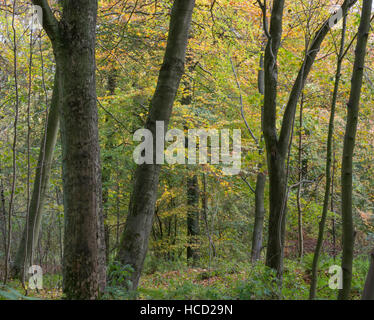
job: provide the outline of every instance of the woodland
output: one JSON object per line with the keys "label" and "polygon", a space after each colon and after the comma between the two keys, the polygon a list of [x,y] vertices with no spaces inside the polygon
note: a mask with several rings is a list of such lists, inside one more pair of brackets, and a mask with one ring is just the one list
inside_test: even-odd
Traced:
{"label": "woodland", "polygon": [[[374,300],[374,34],[373,30],[374,8],[371,0],[5,0],[0,0],[0,300],[348,300]],[[241,131],[240,171],[228,176],[222,163],[136,163],[133,150],[143,141],[133,137],[142,127],[155,136],[160,121],[169,129],[189,130],[196,129]],[[208,159],[213,160],[212,139],[207,139]],[[188,136],[182,144],[187,156],[191,140]],[[201,137],[196,147],[204,145]]]}

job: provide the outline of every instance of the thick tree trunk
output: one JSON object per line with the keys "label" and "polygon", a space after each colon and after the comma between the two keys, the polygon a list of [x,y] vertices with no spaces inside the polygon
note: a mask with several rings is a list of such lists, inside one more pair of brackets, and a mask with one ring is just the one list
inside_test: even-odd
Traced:
{"label": "thick tree trunk", "polygon": [[269,225],[266,261],[267,266],[277,271],[278,278],[281,278],[283,271],[283,248],[285,233],[286,210],[285,206],[286,199],[286,186],[287,188],[285,161],[283,157],[277,156],[280,158],[274,157],[270,154],[268,167],[269,169],[269,190],[270,206]]}
{"label": "thick tree trunk", "polygon": [[336,105],[339,89],[344,50],[347,15],[345,15],[343,19],[343,25],[341,39],[340,50],[338,56],[337,67],[336,71],[334,89],[332,99],[328,132],[327,145],[326,168],[325,167],[326,181],[322,214],[319,226],[319,231],[312,264],[312,275],[310,288],[309,299],[313,300],[316,296],[316,289],[318,277],[318,266],[319,258],[323,242],[324,233],[328,210],[332,180],[331,171],[333,151],[332,149],[335,117]]}
{"label": "thick tree trunk", "polygon": [[62,3],[63,9],[61,21],[57,20],[48,4],[48,0],[33,0],[33,4],[41,7],[43,11],[43,27],[51,40],[56,60],[59,80],[60,118],[62,150],[65,228],[64,241],[63,274],[63,289],[66,299],[96,299],[104,289],[106,280],[104,228],[103,223],[100,154],[98,136],[98,119],[96,103],[95,53],[96,31],[97,1],[79,0],[67,0]]}
{"label": "thick tree trunk", "polygon": [[[118,260],[125,265],[129,264],[133,267],[134,271],[131,277],[132,285],[133,290],[137,288],[148,246],[148,241],[152,226],[159,179],[160,165],[154,164],[144,164],[137,167],[134,180],[134,185],[130,201],[128,216],[126,222],[124,231],[122,235],[118,256]],[[160,71],[156,90],[150,106],[150,113],[145,127],[150,130],[155,138],[156,128],[156,121],[164,121],[165,128],[167,128],[171,114],[172,108],[182,75],[184,71],[187,44],[193,9],[195,4],[195,0],[175,0],[173,6],[171,16],[168,40],[164,61]]]}
{"label": "thick tree trunk", "polygon": [[342,259],[343,281],[343,288],[339,292],[338,298],[341,300],[349,299],[350,295],[352,276],[352,270],[354,239],[353,212],[352,203],[352,196],[353,158],[356,136],[359,111],[359,106],[361,91],[367,44],[370,27],[370,18],[372,7],[372,0],[365,0],[363,4],[355,54],[355,60],[351,83],[351,89],[349,101],[347,105],[348,112],[343,151],[341,178],[342,190],[341,194],[342,198],[342,219],[343,229],[342,240],[343,254]]}
{"label": "thick tree trunk", "polygon": [[259,261],[262,247],[263,229],[265,211],[264,202],[264,194],[266,181],[266,177],[264,173],[260,172],[257,176],[257,179],[255,193],[255,219],[252,240],[252,244],[251,261],[254,262]]}
{"label": "thick tree trunk", "polygon": [[196,174],[191,178],[187,178],[187,204],[188,208],[187,213],[187,233],[189,246],[187,248],[187,259],[194,267],[197,263],[199,258],[198,247],[198,237],[200,233],[199,229],[199,191],[198,178]]}
{"label": "thick tree trunk", "polygon": [[370,265],[365,284],[362,296],[362,300],[374,300],[374,249],[370,254]]}
{"label": "thick tree trunk", "polygon": [[104,288],[105,284],[105,247],[102,205],[101,173],[99,144],[98,137],[98,118],[96,101],[95,56],[97,1],[89,1],[85,0],[75,1],[64,1],[63,8],[61,45],[56,55],[62,76],[63,90],[61,115],[61,135],[62,147],[65,225],[63,269],[63,287],[64,293],[68,299],[95,299]]}
{"label": "thick tree trunk", "polygon": [[59,94],[58,90],[59,86],[57,73],[55,76],[52,99],[45,131],[41,138],[41,143],[32,194],[29,210],[28,221],[26,225],[18,248],[15,262],[12,271],[13,275],[20,275],[23,279],[23,267],[27,270],[29,266],[33,264],[33,258],[39,237],[39,233],[41,224],[44,201],[48,186],[51,167],[53,159],[53,155],[57,139],[59,127]]}

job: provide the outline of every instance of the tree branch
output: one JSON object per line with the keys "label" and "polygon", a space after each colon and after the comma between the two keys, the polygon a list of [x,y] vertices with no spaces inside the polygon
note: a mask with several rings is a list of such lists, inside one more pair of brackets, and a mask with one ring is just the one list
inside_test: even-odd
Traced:
{"label": "tree branch", "polygon": [[253,193],[255,193],[255,190],[247,180],[244,176],[240,175],[241,178],[246,184]]}
{"label": "tree branch", "polygon": [[58,39],[59,33],[59,23],[55,16],[54,15],[48,3],[48,0],[32,0],[33,5],[35,5],[41,7],[42,9],[43,14],[42,25],[48,36],[52,42]]}
{"label": "tree branch", "polygon": [[[306,59],[300,69],[296,80],[291,91],[290,96],[283,117],[282,125],[279,140],[279,144],[280,152],[284,155],[287,151],[289,141],[291,132],[291,124],[294,120],[297,105],[300,95],[313,64],[317,55],[320,50],[321,45],[328,32],[330,29],[330,25],[331,17],[325,21],[320,29],[316,33],[312,42],[306,54]],[[343,15],[346,15],[348,11],[358,0],[345,0],[341,7],[342,12],[343,10]]]}
{"label": "tree branch", "polygon": [[257,147],[259,147],[259,142],[258,140],[251,129],[245,117],[244,112],[244,106],[243,99],[241,91],[241,88],[237,73],[232,59],[230,55],[229,57],[230,61],[233,73],[234,73],[236,83],[238,88],[240,100],[241,110],[241,115],[244,122],[251,136],[255,142]]}
{"label": "tree branch", "polygon": [[265,139],[269,149],[274,149],[277,143],[276,120],[277,81],[277,67],[276,62],[282,34],[282,25],[284,4],[284,0],[279,1],[274,2],[270,22],[270,37],[267,44],[265,52],[264,65],[265,83],[264,106],[263,131]]}

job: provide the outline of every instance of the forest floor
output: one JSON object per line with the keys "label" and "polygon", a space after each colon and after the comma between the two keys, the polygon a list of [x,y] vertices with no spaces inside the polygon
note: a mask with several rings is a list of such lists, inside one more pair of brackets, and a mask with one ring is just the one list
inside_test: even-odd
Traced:
{"label": "forest floor", "polygon": [[[274,299],[303,300],[308,298],[310,279],[310,268],[312,255],[306,255],[301,263],[298,259],[286,259],[282,291],[278,290],[273,272],[265,267],[260,263],[253,265],[241,262],[217,262],[210,269],[198,267],[194,268],[179,264],[169,264],[165,265],[159,264],[159,270],[146,270],[140,282],[136,295],[128,293],[120,287],[109,286],[108,290],[103,299],[131,299],[184,300],[205,299],[209,300],[228,299],[252,300],[257,299],[263,300]],[[57,300],[62,298],[62,279],[60,274],[47,275],[43,277],[43,290],[25,292],[19,281],[11,281],[6,288],[0,288],[0,299],[46,299]],[[336,264],[330,256],[324,256],[321,260],[318,284],[318,299],[336,299],[337,290],[329,289],[329,267]],[[366,257],[362,256],[355,259],[352,287],[352,298],[359,300],[368,266]]]}

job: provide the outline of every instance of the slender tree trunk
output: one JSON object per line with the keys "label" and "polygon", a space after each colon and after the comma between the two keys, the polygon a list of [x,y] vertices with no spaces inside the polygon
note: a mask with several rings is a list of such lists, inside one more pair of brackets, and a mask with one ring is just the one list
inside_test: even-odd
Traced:
{"label": "slender tree trunk", "polygon": [[299,134],[298,157],[298,173],[299,183],[297,193],[297,199],[298,221],[298,240],[299,258],[301,259],[304,254],[304,249],[303,228],[303,221],[301,201],[302,184],[303,176],[303,171],[302,156],[303,150],[302,139],[303,117],[303,110],[304,104],[303,93],[302,95],[300,106],[299,125]]}
{"label": "slender tree trunk", "polygon": [[[39,237],[39,233],[41,224],[44,201],[48,186],[51,167],[53,159],[53,155],[57,139],[59,127],[59,94],[58,89],[59,87],[57,74],[56,73],[54,83],[52,99],[45,131],[41,138],[41,146],[40,146],[38,162],[36,170],[34,183],[27,224],[24,230],[17,252],[15,263],[13,267],[13,274],[18,276],[19,272],[22,279],[23,277],[23,267],[25,264],[26,270],[33,263],[32,256],[35,251]],[[27,253],[27,257],[25,257],[26,251]]]}
{"label": "slender tree trunk", "polygon": [[[263,164],[263,160],[260,160],[259,167],[259,171],[257,175],[255,193],[255,217],[252,238],[252,243],[251,258],[252,264],[260,259],[263,239],[263,229],[265,213],[265,197],[264,197],[266,181],[266,176],[262,170]],[[264,85],[265,87],[264,78],[264,56],[261,51],[258,75],[258,90],[260,94],[264,95]],[[257,145],[259,156],[263,158],[263,150],[260,144]],[[261,126],[263,130],[263,107],[261,113]],[[261,143],[263,138],[263,134],[261,137]]]}
{"label": "slender tree trunk", "polygon": [[331,192],[330,209],[333,214],[332,223],[332,231],[333,251],[333,255],[334,263],[336,258],[337,253],[336,244],[336,227],[335,212],[334,201],[335,185],[335,181],[336,161],[336,155],[335,153],[334,138],[332,142],[333,146],[333,156],[331,184]]}
{"label": "slender tree trunk", "polygon": [[199,258],[198,247],[198,241],[197,237],[198,237],[200,233],[199,229],[199,191],[198,178],[196,174],[191,178],[187,178],[187,203],[188,207],[187,214],[187,233],[189,246],[187,248],[187,259],[194,267],[197,263]]}
{"label": "slender tree trunk", "polygon": [[[59,242],[59,246],[60,262],[62,266],[63,260],[63,227],[61,223],[61,219],[62,218],[58,217],[58,232]],[[59,207],[61,205],[60,201],[59,188],[56,187],[55,189],[56,193],[56,202]]]}
{"label": "slender tree trunk", "polygon": [[365,284],[362,296],[362,300],[374,300],[374,249],[370,254],[370,265]]}
{"label": "slender tree trunk", "polygon": [[203,172],[203,183],[202,204],[202,215],[204,222],[208,239],[209,241],[209,268],[210,270],[211,261],[212,257],[216,257],[216,249],[212,237],[208,221],[208,206],[207,185],[207,174]]}
{"label": "slender tree trunk", "polygon": [[342,259],[343,281],[343,288],[339,292],[338,298],[341,300],[349,299],[351,287],[354,240],[353,211],[352,195],[353,159],[357,128],[359,111],[359,107],[363,76],[365,61],[367,43],[370,29],[370,19],[372,7],[372,0],[364,0],[362,8],[361,19],[358,34],[355,55],[355,60],[351,83],[351,89],[349,101],[347,105],[348,112],[343,151],[341,178],[342,190],[341,194],[342,198],[342,215],[343,233],[342,238],[343,254]]}
{"label": "slender tree trunk", "polygon": [[[102,181],[103,189],[102,193],[103,203],[104,225],[105,242],[106,254],[105,252],[106,260],[106,264],[110,263],[109,262],[110,246],[110,229],[106,221],[109,213],[108,203],[109,197],[109,185],[111,178],[111,168],[110,163],[113,157],[109,155],[104,158],[102,173]],[[115,68],[112,68],[109,72],[107,82],[107,90],[109,95],[114,96],[117,85],[117,72]],[[110,130],[106,139],[105,149],[112,150],[113,148],[113,137],[115,133],[114,131]],[[105,121],[108,122],[109,120],[108,116],[106,116]],[[119,192],[117,192],[117,203],[118,201]],[[116,248],[118,245],[118,240],[116,243]]]}
{"label": "slender tree trunk", "polygon": [[17,174],[16,170],[17,160],[17,152],[16,150],[17,142],[19,111],[19,100],[18,77],[17,69],[18,61],[18,51],[17,36],[15,20],[15,14],[17,2],[18,1],[14,0],[13,3],[12,25],[13,35],[13,67],[15,86],[15,116],[13,124],[14,129],[12,149],[12,175],[11,192],[10,196],[8,213],[7,244],[6,256],[5,265],[5,269],[4,284],[6,284],[10,270],[11,251],[12,229],[12,218],[14,207],[14,202],[16,187]]}
{"label": "slender tree trunk", "polygon": [[119,176],[117,176],[117,183],[116,190],[117,194],[116,201],[116,248],[118,248],[120,243],[120,207],[119,194],[120,190],[119,181]]}
{"label": "slender tree trunk", "polygon": [[[254,262],[259,260],[262,246],[262,240],[263,224],[265,212],[264,205],[264,194],[266,178],[262,170],[263,164],[261,160],[257,167],[259,167],[256,182],[256,186],[255,191],[244,177],[243,180],[246,182],[250,189],[255,195],[255,215],[253,232],[252,237],[252,242],[251,261]],[[239,91],[241,108],[241,114],[245,124],[250,134],[257,146],[259,155],[262,159],[263,152],[263,149],[261,145],[263,138],[262,134],[260,141],[255,137],[245,118],[243,101],[239,79],[232,59],[230,57],[230,61],[237,85]],[[258,76],[258,90],[260,94],[264,95],[265,86],[264,57],[262,52],[263,48],[262,47],[260,58]],[[261,114],[261,127],[263,131],[264,110],[262,107]]]}
{"label": "slender tree trunk", "polygon": [[333,152],[332,148],[333,144],[333,140],[334,126],[336,106],[341,75],[341,70],[343,59],[346,29],[347,15],[343,16],[343,25],[341,37],[340,51],[338,55],[337,66],[335,77],[334,91],[333,92],[331,107],[327,143],[327,147],[326,166],[325,170],[326,180],[325,190],[323,206],[321,220],[319,224],[319,231],[312,264],[312,275],[310,288],[309,299],[313,300],[316,296],[316,289],[318,277],[318,264],[322,246],[323,244],[324,231],[327,218],[332,180],[331,171],[332,160]]}
{"label": "slender tree trunk", "polygon": [[[199,192],[198,177],[195,173],[192,177],[187,177],[187,207],[188,205],[187,214],[187,236],[188,240],[187,253],[187,263],[188,263],[194,266],[197,264],[199,258],[198,241],[197,237],[198,237],[200,232],[199,223]],[[190,106],[193,98],[192,85],[188,78],[182,83],[183,87],[183,95],[181,100],[181,104],[186,106]],[[187,55],[186,60],[186,64],[189,65],[189,72],[193,71],[194,67],[191,66],[192,61],[191,57]],[[185,146],[188,150],[188,137],[185,140]],[[187,127],[184,128],[187,130]]]}
{"label": "slender tree trunk", "polygon": [[[133,267],[134,271],[131,277],[132,285],[133,290],[137,288],[148,247],[148,241],[152,226],[159,179],[160,165],[154,164],[144,164],[138,166],[136,170],[133,189],[130,201],[128,216],[126,222],[124,231],[121,238],[120,249],[118,255],[118,260],[125,265],[129,264]],[[151,103],[149,116],[145,127],[150,130],[155,138],[156,127],[156,121],[163,121],[167,129],[171,114],[172,108],[182,75],[184,71],[187,44],[193,9],[195,4],[195,0],[175,0],[173,6],[171,16],[168,40],[164,61],[160,71],[157,87]]]}
{"label": "slender tree trunk", "polygon": [[261,250],[262,248],[263,228],[265,211],[264,202],[264,194],[266,181],[266,177],[264,173],[260,172],[257,176],[257,179],[255,193],[255,218],[253,234],[252,239],[252,243],[251,262],[255,262],[260,259]]}
{"label": "slender tree trunk", "polygon": [[0,217],[1,229],[2,235],[3,249],[4,257],[7,250],[7,236],[6,223],[7,221],[6,216],[5,199],[4,194],[3,183],[1,179],[0,182],[0,208],[1,212]]}

